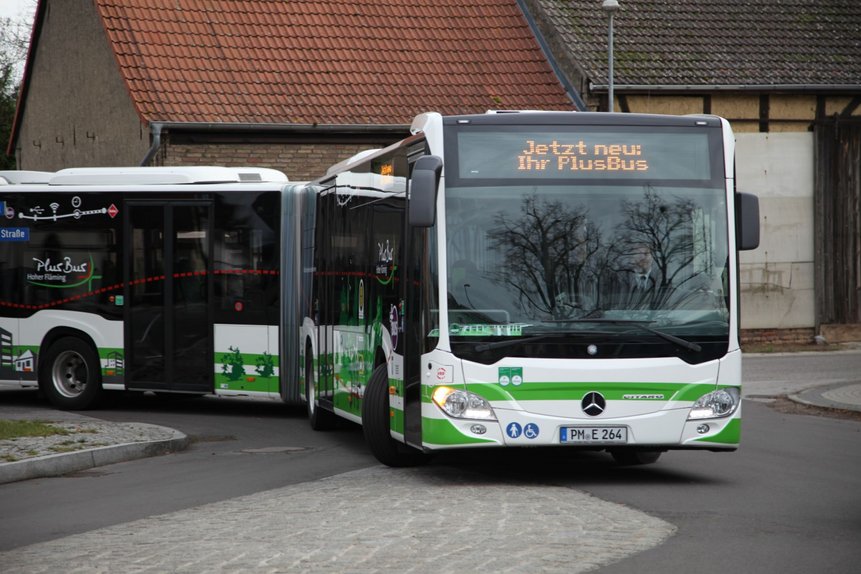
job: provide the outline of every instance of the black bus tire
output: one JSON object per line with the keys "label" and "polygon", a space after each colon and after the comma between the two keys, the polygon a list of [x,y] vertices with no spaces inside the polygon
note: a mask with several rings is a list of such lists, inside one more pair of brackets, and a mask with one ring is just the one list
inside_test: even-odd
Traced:
{"label": "black bus tire", "polygon": [[59,339],[50,346],[40,362],[39,383],[40,388],[55,407],[64,410],[84,410],[94,408],[102,395],[101,361],[92,345],[78,337],[67,336]]}
{"label": "black bus tire", "polygon": [[305,379],[305,391],[307,412],[310,425],[313,430],[320,431],[331,430],[336,426],[337,420],[336,415],[332,412],[321,407],[315,403],[315,396],[316,380],[313,365],[313,360],[310,349],[306,352]]}
{"label": "black bus tire", "polygon": [[428,457],[418,450],[398,442],[391,437],[390,429],[389,385],[386,364],[376,367],[365,390],[362,407],[362,420],[363,432],[368,446],[374,456],[383,464],[393,467],[401,467],[416,466],[427,462]]}

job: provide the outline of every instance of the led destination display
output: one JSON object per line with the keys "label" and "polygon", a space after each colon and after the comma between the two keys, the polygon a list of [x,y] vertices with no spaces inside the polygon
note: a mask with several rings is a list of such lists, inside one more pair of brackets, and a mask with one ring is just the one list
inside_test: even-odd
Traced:
{"label": "led destination display", "polygon": [[618,144],[594,144],[590,147],[581,139],[575,143],[562,143],[554,139],[549,144],[538,143],[534,140],[526,140],[525,147],[518,156],[517,171],[545,171],[549,170],[566,171],[640,171],[645,172],[649,170],[648,160],[641,158],[643,145],[637,144],[630,145]]}
{"label": "led destination display", "polygon": [[713,165],[721,159],[713,157],[707,130],[614,132],[584,131],[557,132],[501,131],[463,129],[458,135],[458,175],[461,180],[490,179],[626,179],[705,181],[713,179]]}

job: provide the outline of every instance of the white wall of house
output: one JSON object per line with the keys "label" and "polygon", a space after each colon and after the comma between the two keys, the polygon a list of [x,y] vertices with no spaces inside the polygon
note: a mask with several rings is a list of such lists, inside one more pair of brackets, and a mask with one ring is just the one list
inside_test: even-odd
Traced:
{"label": "white wall of house", "polygon": [[760,202],[761,239],[759,249],[740,253],[741,315],[741,328],[746,329],[791,328],[808,328],[814,326],[814,281],[813,132],[736,134],[737,190],[757,194]]}

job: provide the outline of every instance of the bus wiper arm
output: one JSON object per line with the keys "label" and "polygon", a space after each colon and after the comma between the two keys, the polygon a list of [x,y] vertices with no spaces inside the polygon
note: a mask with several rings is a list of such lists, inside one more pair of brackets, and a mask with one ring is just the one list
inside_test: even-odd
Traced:
{"label": "bus wiper arm", "polygon": [[702,347],[699,345],[676,336],[649,327],[638,322],[634,322],[632,325],[651,333],[665,340],[685,349],[698,353],[702,351]]}
{"label": "bus wiper arm", "polygon": [[642,321],[617,319],[595,318],[591,319],[583,318],[582,319],[556,320],[553,322],[574,323],[580,322],[587,323],[604,323],[624,325],[631,325],[655,335],[682,348],[695,352],[702,352],[702,347],[697,344],[667,333],[649,327]]}
{"label": "bus wiper arm", "polygon": [[534,342],[555,336],[560,336],[557,334],[543,334],[522,338],[517,338],[494,342],[479,344],[475,346],[474,350],[478,352],[482,352],[495,349],[502,348],[522,343]]}

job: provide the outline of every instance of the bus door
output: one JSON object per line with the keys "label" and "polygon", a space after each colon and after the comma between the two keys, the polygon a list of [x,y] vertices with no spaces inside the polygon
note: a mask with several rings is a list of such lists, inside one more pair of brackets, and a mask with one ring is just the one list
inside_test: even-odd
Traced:
{"label": "bus door", "polygon": [[196,392],[212,392],[214,374],[212,328],[210,313],[212,264],[211,260],[212,218],[211,203],[202,201],[168,202],[127,201],[126,206],[125,243],[127,247],[124,268],[126,379],[126,388]]}
{"label": "bus door", "polygon": [[[431,345],[436,345],[428,338],[432,327],[431,311],[435,306],[432,286],[436,283],[435,272],[431,270],[431,257],[430,230],[422,228],[411,227],[408,216],[403,218],[405,247],[402,253],[401,266],[401,299],[405,304],[403,315],[403,327],[404,385],[404,435],[407,443],[418,448],[422,448],[422,380],[421,373],[430,368],[422,364],[422,355],[431,350]],[[406,214],[410,210],[407,204]]]}
{"label": "bus door", "polygon": [[[397,350],[403,357],[404,403],[403,413],[405,443],[422,449],[422,354],[426,352],[425,345],[428,326],[425,314],[428,310],[427,299],[430,294],[426,290],[427,284],[434,281],[428,277],[429,265],[429,232],[425,229],[411,227],[408,220],[409,205],[407,201],[400,220],[403,242],[397,256],[397,264],[400,274],[399,296],[401,304]],[[395,175],[401,175],[407,180],[415,161],[424,154],[426,145],[423,139],[419,139],[408,148],[401,148],[393,160]]]}

